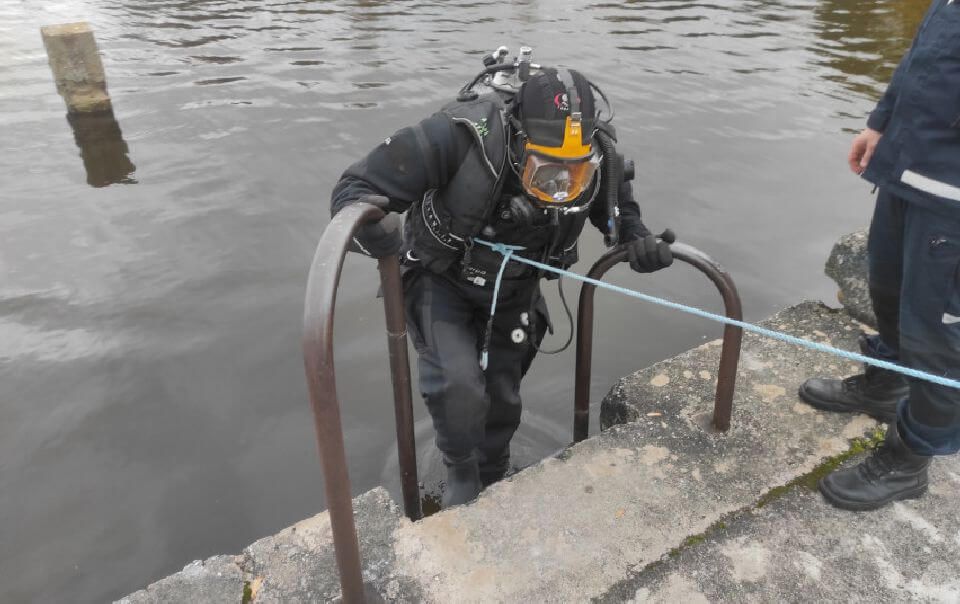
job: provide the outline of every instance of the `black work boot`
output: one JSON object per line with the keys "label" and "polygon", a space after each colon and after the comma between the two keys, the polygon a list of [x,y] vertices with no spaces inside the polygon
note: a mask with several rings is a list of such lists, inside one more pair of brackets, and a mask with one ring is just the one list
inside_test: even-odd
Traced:
{"label": "black work boot", "polygon": [[464,459],[454,460],[445,457],[444,462],[447,467],[447,475],[446,486],[442,498],[442,505],[443,509],[453,506],[468,503],[476,499],[483,487],[480,478],[478,464],[476,457],[472,455]]}
{"label": "black work boot", "polygon": [[820,490],[828,501],[838,508],[856,511],[873,510],[893,501],[918,498],[928,489],[928,469],[932,457],[913,453],[902,441],[895,422],[888,428],[885,440],[866,460],[856,466],[835,471],[819,481]]}
{"label": "black work boot", "polygon": [[[898,373],[868,365],[864,373],[841,379],[810,378],[801,385],[798,393],[800,398],[812,406],[827,411],[864,413],[882,422],[890,423],[895,421],[898,402],[909,394],[909,386],[905,378]],[[869,353],[867,340],[861,335],[860,344],[861,351],[865,354]]]}

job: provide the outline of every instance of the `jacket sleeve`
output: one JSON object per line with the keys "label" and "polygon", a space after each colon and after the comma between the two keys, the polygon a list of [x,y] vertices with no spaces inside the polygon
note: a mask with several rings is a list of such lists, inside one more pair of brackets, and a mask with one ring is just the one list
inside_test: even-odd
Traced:
{"label": "jacket sleeve", "polygon": [[883,132],[888,123],[901,90],[901,84],[904,73],[911,61],[913,50],[921,31],[939,7],[941,0],[934,0],[931,4],[910,47],[898,65],[890,82],[884,94],[868,118],[867,125],[871,129]]}
{"label": "jacket sleeve", "polygon": [[[633,196],[632,186],[628,180],[620,183],[618,198],[618,202],[620,213],[620,243],[640,239],[652,233],[643,223],[640,208]],[[590,210],[590,219],[593,225],[605,235],[608,231],[608,218],[606,208],[606,193],[604,184],[600,190]]]}
{"label": "jacket sleeve", "polygon": [[388,198],[390,211],[405,212],[414,201],[420,199],[428,190],[445,185],[461,163],[470,143],[469,134],[463,128],[459,128],[445,115],[438,113],[422,121],[416,126],[401,129],[378,145],[364,158],[347,168],[334,188],[331,197],[331,215],[335,215],[341,209],[367,195],[379,195]]}
{"label": "jacket sleeve", "polygon": [[870,114],[867,121],[867,127],[875,131],[883,132],[890,118],[900,92],[900,85],[903,73],[906,69],[911,53],[909,49],[896,69],[892,78],[884,94],[874,109]]}

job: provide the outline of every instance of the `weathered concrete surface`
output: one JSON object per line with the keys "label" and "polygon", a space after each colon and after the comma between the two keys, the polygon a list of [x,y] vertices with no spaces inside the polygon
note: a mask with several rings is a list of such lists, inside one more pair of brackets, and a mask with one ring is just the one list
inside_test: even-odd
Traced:
{"label": "weathered concrete surface", "polygon": [[[765,496],[848,448],[850,440],[871,433],[878,424],[863,416],[823,414],[799,402],[794,388],[810,374],[843,376],[857,367],[804,349],[747,336],[730,432],[721,435],[709,428],[720,342],[711,343],[622,379],[603,403],[604,421],[630,419],[632,423],[615,426],[486,490],[474,504],[444,511],[415,524],[405,520],[380,490],[357,500],[366,578],[389,601],[466,602],[579,601],[610,596],[611,586],[628,585],[637,573],[720,521],[741,516]],[[327,516],[323,515],[253,545],[236,560],[254,601],[327,601],[338,594]],[[841,311],[831,311],[819,304],[807,303],[783,312],[765,323],[770,327],[852,349],[860,325]],[[130,602],[194,601],[193,594],[186,577],[167,579],[131,597]],[[222,601],[235,601],[237,578],[229,572]]]}
{"label": "weathered concrete surface", "polygon": [[[841,376],[860,371],[859,365],[820,353],[746,332],[740,363],[733,414],[734,436],[744,429],[755,430],[765,429],[758,422],[804,427],[805,421],[794,416],[800,415],[815,423],[833,420],[833,415],[820,416],[795,396],[796,389],[803,380],[814,375]],[[716,340],[621,379],[601,403],[601,428],[639,420],[648,423],[659,421],[658,417],[646,414],[662,412],[667,407],[682,411],[685,417],[695,416],[698,424],[708,423],[712,408],[721,341]],[[781,312],[760,324],[766,327],[843,349],[856,350],[856,340],[860,330],[869,329],[844,312],[832,310],[817,302],[806,302]]]}
{"label": "weathered concrete surface", "polygon": [[761,602],[960,602],[960,517],[957,513],[957,503],[960,499],[960,458],[938,458],[931,471],[931,491],[919,500],[898,503],[870,513],[845,512],[823,504],[819,493],[800,488],[760,509],[751,510],[700,542],[683,549],[665,562],[642,571],[608,591],[600,601],[609,602],[631,601],[652,603]]}
{"label": "weathered concrete surface", "polygon": [[91,113],[111,111],[111,101],[107,91],[105,74],[92,30],[88,24],[83,22],[45,26],[41,28],[41,33],[56,84],[58,93],[63,97],[70,113]]}
{"label": "weathered concrete surface", "polygon": [[838,299],[853,317],[871,326],[877,326],[869,294],[868,275],[867,244],[868,236],[865,230],[843,236],[833,249],[825,267],[825,273],[839,285]]}
{"label": "weathered concrete surface", "polygon": [[133,604],[191,602],[197,604],[218,604],[222,602],[240,602],[243,596],[245,581],[245,575],[240,565],[243,557],[235,556],[216,556],[203,561],[195,561],[187,565],[182,571],[157,582],[120,600],[121,604]]}
{"label": "weathered concrete surface", "polygon": [[[611,395],[622,409],[635,401],[643,408],[635,423],[617,426],[568,450],[562,459],[549,459],[486,491],[474,505],[441,513],[418,524],[402,524],[397,539],[400,572],[419,580],[431,601],[446,602],[585,600],[600,595],[630,571],[655,561],[691,534],[700,533],[727,514],[751,505],[767,491],[809,471],[825,459],[846,450],[849,440],[873,430],[877,423],[863,416],[823,415],[800,403],[793,389],[810,374],[843,375],[853,367],[804,350],[747,337],[732,431],[720,435],[705,427],[713,402],[714,375],[704,368],[717,367],[719,347],[715,342],[622,379]],[[766,324],[848,348],[853,346],[858,326],[844,314],[809,303],[777,315]]]}
{"label": "weathered concrete surface", "polygon": [[[257,541],[237,556],[218,556],[189,564],[183,570],[121,600],[122,604],[192,603],[199,604],[243,601],[245,592],[249,602],[326,602],[339,597],[340,591],[328,513],[324,512],[290,527],[275,535]],[[392,600],[421,601],[418,588],[404,578],[393,575],[394,557],[393,538],[401,518],[399,509],[384,489],[378,488],[354,499],[354,513],[362,551],[364,580],[379,593]]]}
{"label": "weathered concrete surface", "polygon": [[[329,515],[323,513],[283,531],[277,535],[260,540],[244,550],[244,567],[251,577],[251,585],[257,588],[255,602],[325,602],[337,598],[340,593]],[[395,536],[401,523],[401,511],[384,489],[378,488],[354,500],[354,511],[363,559],[363,580],[388,600],[421,601],[419,587],[395,572]]]}

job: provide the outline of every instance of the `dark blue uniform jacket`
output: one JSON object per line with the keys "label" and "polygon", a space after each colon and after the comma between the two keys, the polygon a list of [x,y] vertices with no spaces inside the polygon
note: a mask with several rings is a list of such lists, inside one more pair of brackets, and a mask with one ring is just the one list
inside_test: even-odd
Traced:
{"label": "dark blue uniform jacket", "polygon": [[884,133],[863,177],[897,196],[922,205],[934,211],[960,217],[960,0],[934,0],[915,38],[911,48],[899,65],[885,94],[869,117],[868,126]]}

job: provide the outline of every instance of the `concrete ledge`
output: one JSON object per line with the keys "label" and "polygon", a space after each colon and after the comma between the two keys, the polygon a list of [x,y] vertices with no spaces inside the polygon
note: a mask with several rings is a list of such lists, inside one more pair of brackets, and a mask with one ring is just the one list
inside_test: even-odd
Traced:
{"label": "concrete ledge", "polygon": [[954,603],[960,601],[960,517],[956,512],[960,491],[960,459],[952,457],[937,459],[931,470],[931,491],[920,500],[897,503],[871,513],[846,512],[824,505],[818,493],[800,488],[762,508],[751,510],[715,533],[678,552],[659,565],[645,569],[607,592],[600,602],[699,603],[718,601],[781,602],[820,602],[841,600],[863,602],[901,602],[912,601]]}
{"label": "concrete ledge", "polygon": [[221,602],[240,602],[243,597],[245,582],[245,574],[240,565],[243,557],[233,556],[216,556],[203,561],[195,561],[185,566],[182,571],[157,582],[120,600],[120,604],[133,604],[191,602],[197,604],[217,604]]}
{"label": "concrete ledge", "polygon": [[[380,488],[355,500],[367,581],[389,602],[483,602],[616,600],[639,595],[703,594],[722,598],[727,583],[701,583],[722,569],[694,561],[690,569],[663,566],[701,542],[731,538],[724,551],[740,552],[728,579],[742,583],[778,582],[779,573],[753,571],[754,542],[724,527],[749,525],[769,517],[769,525],[756,524],[757,534],[783,532],[776,537],[812,545],[824,540],[821,575],[834,557],[856,556],[855,548],[829,550],[832,538],[863,544],[855,522],[844,528],[844,515],[833,511],[816,496],[806,496],[803,512],[782,508],[791,524],[772,515],[782,500],[796,495],[795,483],[822,464],[846,455],[853,441],[874,435],[878,423],[864,416],[819,413],[799,401],[795,393],[800,382],[810,375],[845,375],[860,368],[829,356],[748,335],[745,341],[731,431],[722,435],[709,428],[720,342],[712,342],[622,379],[601,405],[606,431],[487,489],[474,504],[446,510],[417,523],[408,522]],[[328,517],[324,514],[251,545],[239,558],[212,558],[127,598],[124,602],[204,601],[219,592],[223,601],[235,601],[238,588],[252,602],[327,602],[339,595]],[[861,324],[842,311],[832,311],[818,303],[805,303],[779,313],[764,325],[852,350]],[[859,598],[860,580],[831,585],[830,598]],[[943,540],[956,538],[938,527]]]}
{"label": "concrete ledge", "polygon": [[[340,589],[328,513],[323,512],[252,544],[237,556],[219,556],[189,564],[180,572],[157,582],[120,600],[120,604],[137,604],[184,603],[199,604],[231,602],[326,602],[339,597]],[[404,579],[393,575],[393,536],[401,518],[399,509],[383,488],[377,488],[354,499],[354,513],[364,559],[364,579],[378,591],[393,600],[416,601],[421,600],[417,587]]]}
{"label": "concrete ledge", "polygon": [[[734,404],[731,435],[735,436],[743,430],[763,430],[761,424],[776,420],[768,427],[779,432],[789,414],[805,416],[815,424],[836,416],[820,416],[794,396],[797,388],[806,378],[817,375],[838,377],[859,371],[859,366],[834,357],[746,332],[744,339]],[[704,428],[711,418],[721,340],[715,340],[621,379],[601,403],[601,428],[606,429],[614,425],[639,421],[651,424],[659,416],[649,414],[671,409],[671,413],[680,413]],[[847,350],[857,350],[856,340],[860,331],[869,327],[861,324],[845,312],[832,310],[817,302],[806,302],[780,312],[759,325]],[[798,423],[797,418],[791,418],[790,424]]]}
{"label": "concrete ledge", "polygon": [[[655,561],[732,512],[750,507],[768,492],[812,470],[824,460],[847,450],[850,440],[870,434],[878,424],[867,417],[820,414],[797,400],[795,388],[807,375],[843,375],[855,367],[799,348],[747,337],[731,432],[719,435],[706,427],[713,402],[714,374],[720,348],[715,342],[622,379],[604,404],[605,410],[615,403],[635,422],[617,426],[566,451],[559,459],[549,459],[486,491],[475,504],[441,513],[416,524],[402,524],[397,539],[400,572],[418,580],[430,601],[448,602],[581,600],[599,596],[631,571]],[[809,302],[779,314],[765,324],[848,348],[855,342],[858,324],[843,313]]]}
{"label": "concrete ledge", "polygon": [[[339,597],[340,593],[329,515],[325,512],[293,526],[272,537],[262,539],[244,550],[244,568],[249,574],[255,602],[326,602]],[[395,535],[403,519],[399,508],[384,489],[378,488],[354,499],[354,512],[363,560],[363,579],[389,600],[420,601],[420,589],[404,577],[395,574]]]}

